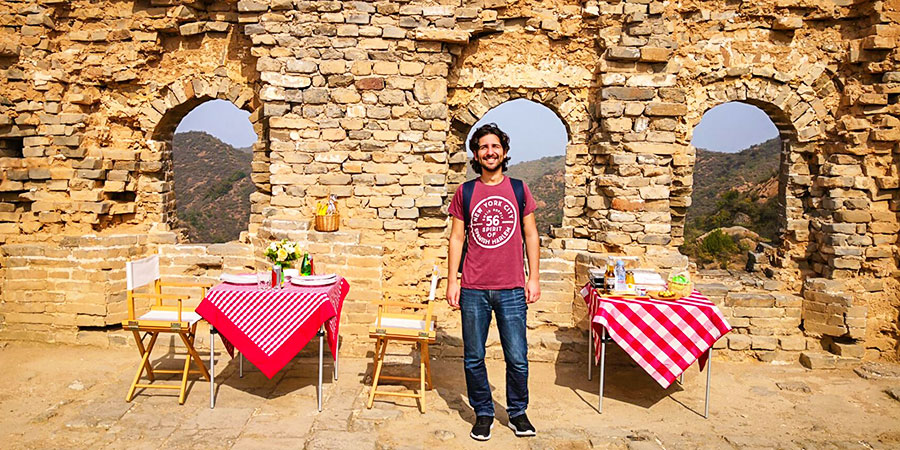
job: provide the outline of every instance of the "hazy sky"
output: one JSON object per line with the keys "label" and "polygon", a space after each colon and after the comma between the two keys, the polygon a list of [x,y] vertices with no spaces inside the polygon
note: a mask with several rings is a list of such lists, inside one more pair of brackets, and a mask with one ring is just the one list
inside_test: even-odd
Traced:
{"label": "hazy sky", "polygon": [[[517,99],[500,105],[491,110],[476,123],[476,128],[484,123],[495,122],[510,136],[510,155],[512,164],[564,153],[567,137],[563,124],[553,111],[539,104],[523,99]],[[716,151],[735,152],[777,136],[779,132],[765,113],[756,107],[747,104],[731,102],[723,104],[709,110],[694,131],[692,142],[694,146]],[[202,104],[190,112],[177,127],[176,132],[194,131],[204,131],[235,147],[247,147],[253,144],[257,138],[248,119],[249,113],[239,109],[229,102],[222,100],[213,100]]]}
{"label": "hazy sky", "polygon": [[730,102],[716,106],[705,113],[701,121],[694,129],[691,144],[696,147],[723,152],[736,152],[779,135],[778,131],[774,124],[765,112],[754,106],[748,104],[736,102]]}
{"label": "hazy sky", "polygon": [[191,131],[204,131],[237,148],[248,147],[257,141],[257,137],[248,118],[250,113],[246,111],[239,109],[230,102],[216,99],[201,104],[187,114],[181,121],[176,129],[176,133]]}
{"label": "hazy sky", "polygon": [[509,155],[511,164],[538,159],[543,157],[564,154],[568,138],[564,125],[558,116],[550,109],[537,103],[523,99],[516,99],[497,106],[486,113],[468,133],[466,143],[477,128],[486,123],[495,123],[506,133],[510,136],[510,150]]}

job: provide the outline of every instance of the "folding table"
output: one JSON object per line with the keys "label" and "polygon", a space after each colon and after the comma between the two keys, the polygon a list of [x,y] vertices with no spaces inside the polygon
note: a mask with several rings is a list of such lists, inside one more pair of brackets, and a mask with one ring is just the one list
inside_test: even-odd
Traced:
{"label": "folding table", "polygon": [[[701,371],[706,364],[707,375],[706,396],[704,417],[708,417],[711,349],[713,344],[731,329],[721,312],[710,300],[695,290],[688,297],[672,300],[655,300],[648,297],[627,297],[603,295],[589,284],[580,291],[588,306],[591,323],[590,331],[588,378],[591,378],[592,364],[599,359],[600,367],[600,381],[598,411],[602,413],[602,406],[605,370],[605,350],[607,341],[613,340],[639,365],[665,389],[675,380],[680,379],[683,372],[698,359]],[[593,359],[591,354],[595,347],[597,351]]]}

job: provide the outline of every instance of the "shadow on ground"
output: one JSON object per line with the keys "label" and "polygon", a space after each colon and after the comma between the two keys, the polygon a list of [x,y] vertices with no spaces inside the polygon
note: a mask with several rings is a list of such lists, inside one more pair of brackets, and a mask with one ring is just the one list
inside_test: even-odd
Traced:
{"label": "shadow on ground", "polygon": [[[673,393],[684,390],[677,383],[673,383],[668,389],[664,389],[638,365],[616,344],[610,341],[606,345],[604,384],[604,399],[611,399],[648,409]],[[587,349],[588,339],[586,331],[562,326],[555,332],[559,342],[563,343],[554,366],[556,370],[555,384],[569,389],[579,397],[587,405],[597,411],[598,407],[599,384],[601,371],[599,360],[592,358],[591,380],[588,379],[588,353]],[[562,362],[564,354],[570,355],[574,353],[578,354],[582,360],[576,363]],[[578,341],[579,334],[583,338]]]}

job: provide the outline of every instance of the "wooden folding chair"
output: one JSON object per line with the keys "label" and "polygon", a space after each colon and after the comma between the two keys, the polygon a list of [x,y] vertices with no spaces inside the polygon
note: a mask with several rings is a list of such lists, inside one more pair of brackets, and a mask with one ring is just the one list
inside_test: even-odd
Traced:
{"label": "wooden folding chair", "polygon": [[[432,389],[430,359],[428,346],[435,342],[435,322],[432,312],[432,306],[439,278],[439,270],[435,264],[432,274],[430,292],[426,303],[399,302],[385,299],[376,303],[378,307],[376,320],[369,330],[369,337],[375,339],[374,365],[375,369],[372,386],[366,407],[371,409],[376,395],[380,395],[417,398],[421,413],[425,412],[425,391]],[[418,347],[420,359],[419,378],[382,375],[383,363],[387,346],[390,341],[410,343]],[[378,391],[377,387],[381,379],[386,380],[419,382],[420,386],[418,393]],[[382,293],[409,296],[416,296],[421,293],[413,289],[393,288],[385,288]],[[395,312],[389,312],[388,308],[395,308]]]}
{"label": "wooden folding chair", "polygon": [[[197,324],[202,318],[191,308],[184,310],[183,300],[189,298],[183,295],[167,294],[162,293],[162,287],[199,288],[201,301],[205,296],[208,285],[192,283],[161,282],[160,277],[158,255],[126,263],[128,319],[122,322],[123,328],[132,332],[142,360],[126,397],[126,401],[131,402],[137,388],[180,389],[179,404],[184,404],[189,373],[200,373],[206,380],[210,380],[209,372],[194,347]],[[150,362],[150,355],[161,332],[178,334],[185,345],[188,353],[182,370],[170,370],[154,369]],[[145,370],[148,379],[153,383],[156,374],[182,374],[181,385],[149,384],[138,384]],[[136,319],[135,314],[135,299],[153,299],[155,303],[150,310]],[[163,306],[163,300],[177,300],[177,306]],[[145,348],[141,333],[151,336]],[[191,370],[191,359],[199,369]],[[146,286],[146,292],[134,292]]]}

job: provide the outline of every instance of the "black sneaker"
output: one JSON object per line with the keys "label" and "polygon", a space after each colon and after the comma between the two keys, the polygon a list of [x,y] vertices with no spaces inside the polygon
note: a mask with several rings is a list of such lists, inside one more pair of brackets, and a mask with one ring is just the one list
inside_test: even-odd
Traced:
{"label": "black sneaker", "polygon": [[534,427],[530,422],[525,413],[520,415],[509,419],[509,427],[514,431],[516,436],[520,437],[529,436],[536,436],[536,431]]}
{"label": "black sneaker", "polygon": [[494,416],[478,416],[471,430],[470,435],[473,439],[481,441],[488,441],[491,437],[491,430],[493,426]]}

